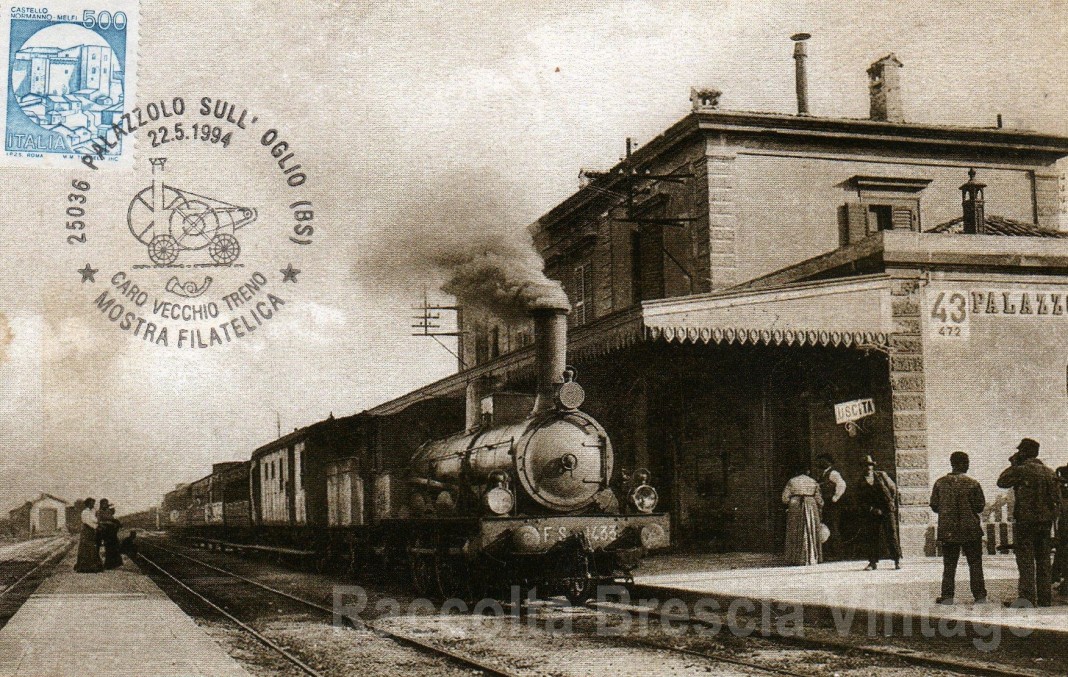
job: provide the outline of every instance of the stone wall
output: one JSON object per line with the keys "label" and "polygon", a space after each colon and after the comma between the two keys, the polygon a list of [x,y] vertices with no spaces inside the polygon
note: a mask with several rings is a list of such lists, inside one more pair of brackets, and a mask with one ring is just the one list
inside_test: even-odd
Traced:
{"label": "stone wall", "polygon": [[707,211],[708,221],[711,288],[716,289],[730,286],[739,282],[737,270],[736,232],[738,217],[736,196],[735,157],[733,151],[711,148],[708,153],[705,162],[698,167],[698,181],[706,184],[708,191]]}
{"label": "stone wall", "polygon": [[896,473],[900,496],[900,508],[899,517],[902,549],[905,556],[923,555],[931,516],[929,508],[930,487],[928,456],[925,381],[923,358],[921,304],[918,281],[909,279],[894,280],[891,290],[894,331],[891,336],[890,359]]}

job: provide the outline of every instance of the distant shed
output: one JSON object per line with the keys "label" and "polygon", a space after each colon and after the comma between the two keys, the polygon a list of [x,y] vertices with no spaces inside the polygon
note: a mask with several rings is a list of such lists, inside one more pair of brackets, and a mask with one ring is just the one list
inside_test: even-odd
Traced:
{"label": "distant shed", "polygon": [[41,493],[34,499],[29,501],[9,512],[12,528],[15,533],[32,536],[37,535],[52,534],[67,530],[67,510],[70,505],[67,501],[46,493]]}

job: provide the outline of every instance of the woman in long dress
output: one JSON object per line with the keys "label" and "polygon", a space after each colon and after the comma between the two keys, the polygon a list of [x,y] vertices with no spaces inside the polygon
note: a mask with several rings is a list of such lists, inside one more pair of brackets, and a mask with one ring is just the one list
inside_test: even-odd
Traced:
{"label": "woman in long dress", "polygon": [[94,498],[87,498],[84,503],[84,507],[80,517],[82,525],[74,570],[78,572],[93,573],[103,571],[103,565],[100,559],[97,541],[97,518],[93,510],[95,503]]}
{"label": "woman in long dress", "polygon": [[788,506],[784,557],[787,565],[809,565],[818,563],[822,560],[821,523],[821,513],[823,501],[818,483],[809,474],[802,472],[789,481],[783,491],[782,500]]}
{"label": "woman in long dress", "polygon": [[111,569],[121,567],[123,563],[118,536],[121,525],[115,518],[115,510],[109,503],[107,499],[102,499],[98,513],[98,531],[105,554],[103,565],[105,569]]}

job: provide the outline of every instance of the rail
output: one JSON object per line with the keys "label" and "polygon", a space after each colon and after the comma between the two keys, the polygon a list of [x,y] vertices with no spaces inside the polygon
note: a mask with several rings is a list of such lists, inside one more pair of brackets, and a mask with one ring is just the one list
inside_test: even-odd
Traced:
{"label": "rail", "polygon": [[21,576],[13,583],[0,591],[0,599],[6,596],[9,592],[17,587],[24,581],[51,561],[57,554],[61,553],[65,555],[73,545],[73,540],[68,540],[63,544],[51,552],[31,569]]}
{"label": "rail", "polygon": [[231,622],[283,657],[306,674],[315,677],[323,677],[321,673],[305,663],[301,659],[263,635],[253,628],[231,614],[221,607],[187,585],[171,573],[140,552],[138,557],[192,595],[225,617]]}
{"label": "rail", "polygon": [[[805,637],[771,631],[760,636],[765,639],[791,645],[814,649],[858,652],[881,658],[891,658],[921,667],[949,670],[987,677],[1037,677],[1046,673],[1016,668],[1012,666],[947,657],[943,655],[923,652],[910,649],[879,646]],[[659,620],[694,622],[705,625],[712,625],[696,618],[677,616],[634,604],[602,603],[590,601],[586,606],[595,609],[634,611]],[[634,640],[667,650],[679,650],[674,647],[644,640]],[[783,674],[798,674],[765,667],[761,669],[779,672]],[[734,661],[726,656],[717,660]]]}
{"label": "rail", "polygon": [[[482,662],[478,660],[423,641],[413,637],[392,631],[351,616],[343,616],[345,620],[366,630],[394,641],[399,644],[433,655],[446,658],[462,667],[498,677],[519,677],[514,673]],[[278,589],[168,548],[152,542],[149,546],[187,560],[203,567],[246,583],[298,603],[328,613],[332,618],[335,613],[334,609]],[[192,591],[168,572],[163,572],[187,589]],[[149,561],[156,568],[163,571],[159,566]]]}

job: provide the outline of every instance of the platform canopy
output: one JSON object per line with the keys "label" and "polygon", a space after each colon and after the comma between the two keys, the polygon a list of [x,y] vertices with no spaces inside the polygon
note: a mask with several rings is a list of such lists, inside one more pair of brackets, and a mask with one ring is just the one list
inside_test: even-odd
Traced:
{"label": "platform canopy", "polygon": [[884,274],[843,279],[791,284],[775,288],[718,293],[644,302],[642,308],[642,319],[647,339],[661,339],[670,342],[781,345],[820,345],[824,346],[887,345],[892,326],[890,279]]}

